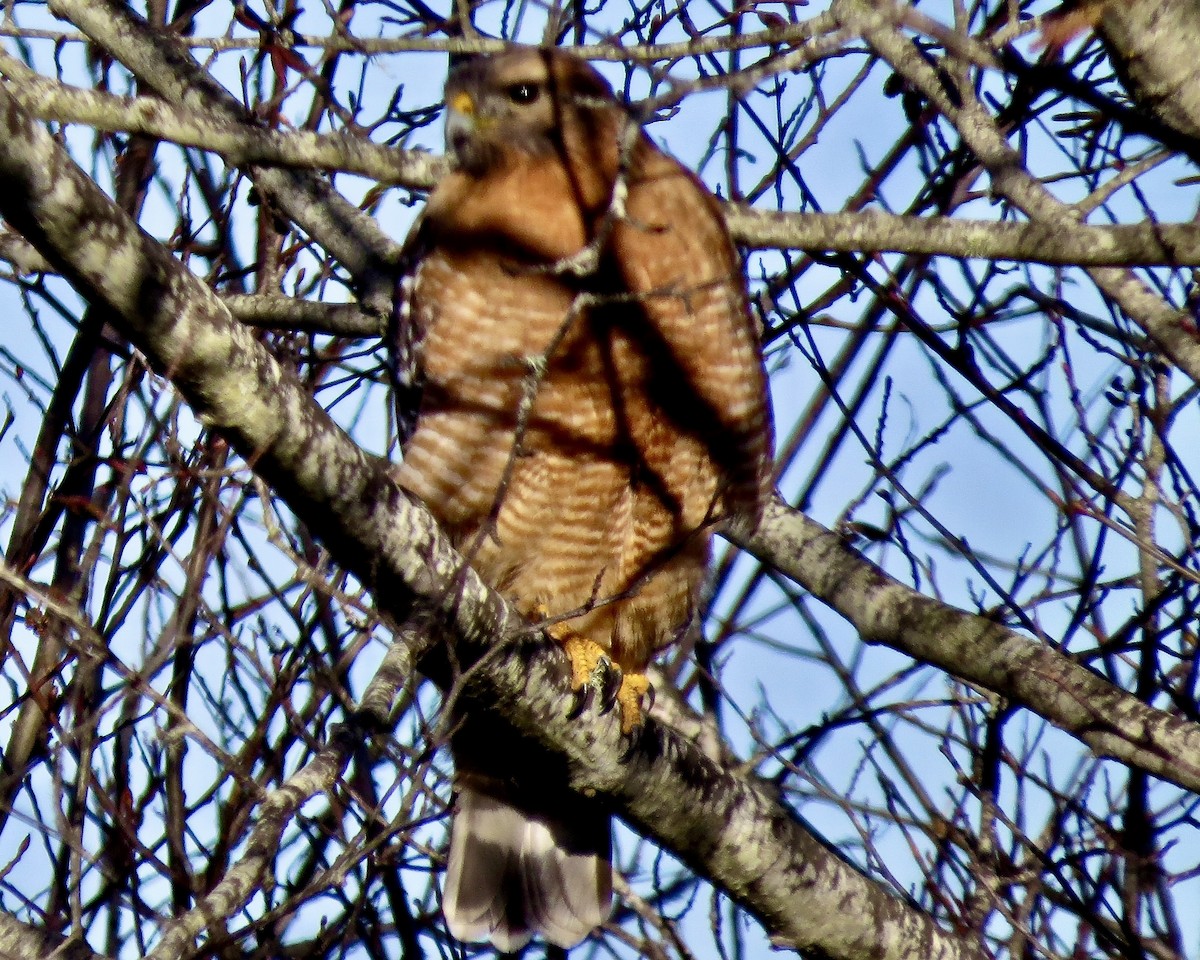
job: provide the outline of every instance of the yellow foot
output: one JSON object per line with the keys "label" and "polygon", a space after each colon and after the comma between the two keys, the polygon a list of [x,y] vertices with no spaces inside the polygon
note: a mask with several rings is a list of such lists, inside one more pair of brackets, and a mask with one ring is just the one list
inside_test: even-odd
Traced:
{"label": "yellow foot", "polygon": [[605,649],[598,644],[559,624],[549,629],[548,633],[563,649],[571,663],[571,684],[572,690],[578,691],[586,686],[602,686],[604,681],[616,667],[609,658]]}
{"label": "yellow foot", "polygon": [[638,673],[624,673],[616,697],[620,712],[622,734],[629,735],[642,724],[642,702],[647,693],[651,691],[651,686],[645,675]]}
{"label": "yellow foot", "polygon": [[[561,646],[568,657],[572,670],[571,685],[572,689],[578,691],[586,685],[594,682],[598,674],[606,674],[615,669],[604,648],[598,644],[582,636],[566,624],[559,622],[546,627],[546,634]],[[532,613],[534,618],[542,620],[549,618],[549,611],[541,604],[537,604]]]}
{"label": "yellow foot", "polygon": [[[642,700],[651,689],[648,679],[640,673],[624,673],[610,658],[606,649],[597,643],[583,636],[564,623],[547,626],[546,633],[562,647],[571,664],[571,687],[578,699],[570,712],[571,717],[579,716],[598,691],[601,712],[607,712],[615,705],[619,707],[622,733],[628,736],[642,724]],[[544,619],[547,615],[545,608],[540,605],[534,609],[534,615]]]}

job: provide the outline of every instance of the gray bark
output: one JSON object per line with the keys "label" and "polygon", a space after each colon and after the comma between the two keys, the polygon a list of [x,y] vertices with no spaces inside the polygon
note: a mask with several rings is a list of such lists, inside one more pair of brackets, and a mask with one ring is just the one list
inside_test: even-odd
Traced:
{"label": "gray bark", "polygon": [[[5,91],[0,90],[0,125],[7,147],[0,154],[0,212],[88,299],[111,307],[123,332],[175,386],[211,428],[220,431],[326,544],[335,558],[371,587],[378,601],[398,622],[419,608],[455,632],[461,661],[471,664],[506,636],[512,644],[474,675],[475,693],[522,733],[563,759],[573,787],[609,797],[617,811],[719,885],[760,919],[778,943],[830,958],[965,958],[982,956],[980,944],[941,930],[926,914],[899,899],[833,854],[756,778],[723,771],[688,742],[649,722],[633,758],[625,764],[615,716],[575,723],[566,719],[566,668],[558,651],[523,628],[501,598],[489,591],[440,536],[430,515],[391,483],[385,463],[360,451],[207,288],[114,205]],[[284,787],[248,848],[248,867],[233,870],[203,901],[169,927],[154,956],[181,957],[215,917],[229,917],[252,895],[281,819],[311,791],[328,783],[328,775],[313,775],[306,790]],[[337,769],[337,756],[319,757],[326,771]]]}

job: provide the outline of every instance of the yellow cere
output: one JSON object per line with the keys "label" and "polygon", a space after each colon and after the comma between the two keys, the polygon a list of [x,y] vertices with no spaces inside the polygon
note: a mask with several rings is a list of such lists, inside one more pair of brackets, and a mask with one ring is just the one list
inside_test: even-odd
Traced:
{"label": "yellow cere", "polygon": [[470,115],[474,113],[474,104],[470,95],[465,92],[459,92],[453,96],[449,104],[451,109],[461,114]]}

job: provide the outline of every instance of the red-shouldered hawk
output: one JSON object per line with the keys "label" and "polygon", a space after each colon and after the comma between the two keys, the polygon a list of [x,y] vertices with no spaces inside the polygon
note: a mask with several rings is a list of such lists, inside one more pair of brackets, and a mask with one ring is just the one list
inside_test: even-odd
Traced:
{"label": "red-shouldered hawk", "polygon": [[[432,192],[415,243],[420,253],[407,285],[405,317],[412,323],[423,386],[420,412],[400,469],[400,482],[428,505],[481,576],[533,618],[570,616],[549,632],[568,648],[577,690],[590,681],[598,645],[619,669],[622,727],[627,733],[638,723],[645,668],[655,653],[679,635],[694,617],[717,521],[755,525],[770,489],[770,425],[757,329],[747,307],[740,264],[715,200],[694,175],[656,148],[618,103],[606,81],[587,63],[561,50],[517,48],[499,56],[474,58],[453,69],[446,86],[446,142],[456,168]],[[461,940],[489,938],[500,951],[516,950],[538,932],[559,946],[573,946],[609,915],[611,895],[609,814],[547,777],[477,770],[488,734],[473,735],[468,715],[456,743],[458,797],[443,906],[450,931]]]}

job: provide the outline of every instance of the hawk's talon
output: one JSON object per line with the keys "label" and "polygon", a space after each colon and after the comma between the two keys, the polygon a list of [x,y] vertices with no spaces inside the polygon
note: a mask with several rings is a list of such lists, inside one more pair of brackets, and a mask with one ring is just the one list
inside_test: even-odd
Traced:
{"label": "hawk's talon", "polygon": [[612,710],[619,703],[619,696],[624,680],[621,669],[614,663],[606,658],[597,667],[592,676],[590,686],[594,687],[599,693],[599,712],[603,715]]}
{"label": "hawk's talon", "polygon": [[587,710],[593,700],[595,689],[591,684],[586,683],[573,691],[571,705],[566,715],[567,720],[575,720]]}
{"label": "hawk's talon", "polygon": [[645,675],[638,673],[625,673],[622,678],[621,686],[617,694],[617,701],[620,708],[622,734],[628,735],[643,724],[642,700],[650,689],[650,684]]}
{"label": "hawk's talon", "polygon": [[644,732],[644,725],[639,724],[630,731],[622,734],[623,747],[617,758],[618,763],[625,764],[629,762],[637,752],[642,737]]}
{"label": "hawk's talon", "polygon": [[[610,658],[605,648],[581,635],[565,623],[555,623],[546,627],[546,634],[559,644],[568,658],[571,668],[571,688],[575,695],[567,715],[569,719],[575,719],[588,708],[598,692],[602,712],[607,712],[618,698],[622,682],[622,671]],[[549,616],[545,606],[539,605],[533,611],[534,616],[542,618]]]}

